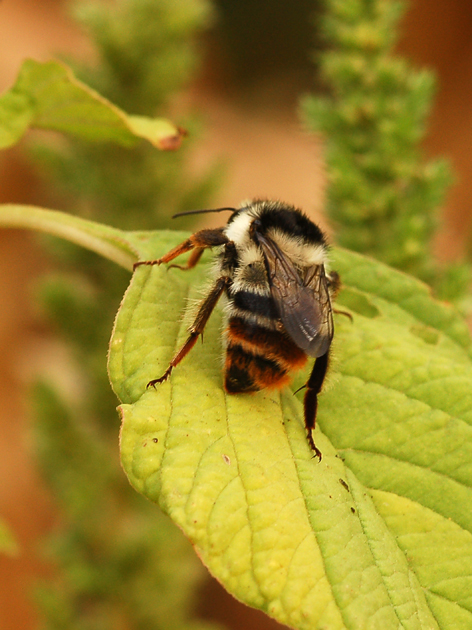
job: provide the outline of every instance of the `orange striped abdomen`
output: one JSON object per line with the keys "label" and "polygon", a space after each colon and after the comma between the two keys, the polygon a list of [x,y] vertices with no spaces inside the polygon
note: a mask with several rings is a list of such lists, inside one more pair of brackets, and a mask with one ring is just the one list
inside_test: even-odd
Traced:
{"label": "orange striped abdomen", "polygon": [[307,360],[306,354],[282,331],[272,330],[250,323],[239,317],[231,317],[228,322],[227,335],[227,343],[225,367],[225,390],[230,393],[252,392],[267,388],[280,388],[288,384],[290,380],[290,373],[303,367]]}

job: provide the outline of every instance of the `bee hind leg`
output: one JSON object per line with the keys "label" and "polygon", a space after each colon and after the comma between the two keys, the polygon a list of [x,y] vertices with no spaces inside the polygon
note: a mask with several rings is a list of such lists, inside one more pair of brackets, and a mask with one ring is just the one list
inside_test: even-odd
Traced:
{"label": "bee hind leg", "polygon": [[329,351],[316,359],[310,376],[305,386],[306,390],[304,398],[304,415],[305,425],[307,432],[307,437],[309,444],[318,460],[321,461],[322,455],[321,451],[316,446],[313,437],[313,431],[315,427],[318,402],[318,395],[320,392],[327,372],[329,355]]}

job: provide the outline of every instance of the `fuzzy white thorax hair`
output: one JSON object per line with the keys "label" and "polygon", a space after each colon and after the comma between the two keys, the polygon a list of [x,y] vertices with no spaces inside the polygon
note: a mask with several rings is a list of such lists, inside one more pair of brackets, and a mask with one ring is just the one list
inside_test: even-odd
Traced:
{"label": "fuzzy white thorax hair", "polygon": [[[322,243],[316,244],[308,243],[297,237],[291,236],[280,230],[274,229],[270,230],[268,235],[293,262],[298,266],[305,267],[327,263],[327,248]],[[234,242],[241,257],[243,263],[255,262],[262,259],[262,254],[259,249],[250,238],[249,233],[251,222],[259,215],[257,207],[240,214],[226,227],[225,233],[229,240]]]}
{"label": "fuzzy white thorax hair", "polygon": [[238,250],[245,248],[252,242],[249,237],[249,229],[252,222],[255,217],[248,211],[239,214],[225,229],[225,233],[229,240],[234,242]]}

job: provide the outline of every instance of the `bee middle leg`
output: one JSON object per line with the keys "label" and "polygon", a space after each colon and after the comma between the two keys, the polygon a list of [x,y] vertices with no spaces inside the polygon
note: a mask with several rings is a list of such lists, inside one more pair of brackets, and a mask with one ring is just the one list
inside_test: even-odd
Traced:
{"label": "bee middle leg", "polygon": [[314,456],[318,457],[320,462],[322,457],[321,451],[315,445],[312,433],[315,427],[318,402],[318,395],[321,391],[322,386],[327,372],[329,355],[329,351],[316,359],[310,376],[305,386],[306,390],[304,398],[304,415],[305,425],[307,432],[307,438],[310,446],[314,452]]}
{"label": "bee middle leg", "polygon": [[205,299],[202,301],[195,319],[189,330],[189,336],[184,344],[172,359],[167,369],[161,377],[148,381],[147,388],[155,386],[165,381],[170,375],[174,367],[178,365],[190,351],[194,346],[198,338],[203,332],[210,316],[223,292],[231,280],[226,276],[221,276],[215,283]]}

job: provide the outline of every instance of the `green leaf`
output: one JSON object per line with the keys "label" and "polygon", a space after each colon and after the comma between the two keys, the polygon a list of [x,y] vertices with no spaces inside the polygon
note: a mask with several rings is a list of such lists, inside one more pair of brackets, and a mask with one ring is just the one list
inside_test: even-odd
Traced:
{"label": "green leaf", "polygon": [[47,129],[73,135],[88,141],[113,142],[126,146],[132,146],[140,139],[145,139],[159,149],[177,149],[183,136],[183,131],[165,119],[153,119],[141,116],[130,116],[76,78],[67,66],[56,61],[42,62],[26,60],[13,87],[0,97],[0,148],[5,148],[17,143],[29,128]]}
{"label": "green leaf", "polygon": [[[222,313],[217,308],[206,327],[204,343],[198,344],[167,381],[154,390],[145,388],[150,379],[160,376],[187,333],[182,314],[187,304],[201,297],[199,286],[208,278],[210,255],[193,271],[153,266],[137,266],[118,314],[110,344],[109,370],[113,388],[122,402],[121,454],[123,466],[134,488],[162,507],[186,534],[207,567],[234,596],[296,629],[464,629],[472,627],[472,376],[470,336],[466,324],[451,307],[433,300],[425,284],[358,254],[334,248],[333,265],[344,281],[337,306],[352,313],[337,312],[332,364],[325,392],[320,397],[316,442],[324,456],[320,463],[313,457],[305,437],[301,400],[289,391],[226,396],[222,387]],[[157,258],[189,235],[170,232],[125,232],[52,211],[6,205],[0,209],[0,224],[44,229],[84,245],[130,268],[133,260]],[[294,379],[294,389],[306,380],[306,373]]]}
{"label": "green leaf", "polygon": [[[155,389],[145,389],[148,381],[161,375],[186,336],[185,306],[202,296],[199,288],[209,272],[205,263],[191,271],[143,266],[137,268],[118,314],[110,346],[109,371],[115,391],[122,402],[121,450],[123,466],[134,488],[162,507],[184,531],[211,572],[236,597],[294,628],[365,629],[472,628],[472,372],[469,335],[466,325],[451,307],[433,300],[425,284],[365,257],[335,248],[332,265],[341,273],[344,287],[337,302],[340,309],[351,309],[352,319],[337,313],[332,365],[326,390],[320,397],[316,442],[324,455],[320,464],[313,458],[304,435],[302,403],[290,392],[225,396],[222,385],[222,314],[217,308],[208,323],[203,344],[198,344],[166,381]],[[188,235],[165,233],[151,257],[158,257]],[[295,380],[295,388],[306,380],[306,373]]]}

